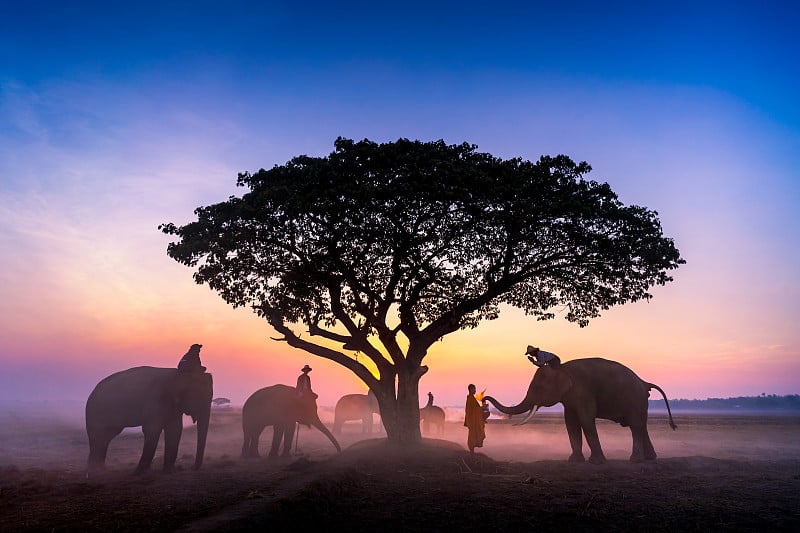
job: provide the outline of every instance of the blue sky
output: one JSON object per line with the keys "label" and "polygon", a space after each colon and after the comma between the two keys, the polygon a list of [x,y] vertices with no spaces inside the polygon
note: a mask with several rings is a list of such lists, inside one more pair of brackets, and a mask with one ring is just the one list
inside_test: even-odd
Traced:
{"label": "blue sky", "polygon": [[[619,359],[658,382],[695,368],[699,372],[671,387],[677,397],[798,392],[800,293],[800,223],[795,211],[800,202],[800,49],[800,9],[791,2],[551,3],[405,3],[390,7],[345,2],[336,4],[159,2],[29,2],[0,2],[0,284],[3,288],[0,360],[7,362],[7,397],[19,397],[23,388],[35,388],[45,368],[64,395],[79,398],[105,373],[137,364],[171,365],[190,343],[235,329],[242,337],[217,346],[216,381],[253,389],[259,374],[289,383],[306,358],[269,343],[267,325],[224,306],[214,294],[192,283],[190,271],[165,257],[167,239],[155,229],[160,222],[189,222],[193,209],[242,192],[234,186],[236,173],[281,164],[297,154],[327,155],[336,136],[389,142],[400,137],[473,143],[497,156],[536,159],[542,154],[564,153],[593,165],[592,179],[608,181],[623,201],[655,209],[687,261],[651,303],[614,310],[582,331],[559,324],[531,324],[510,311],[482,330],[484,341],[464,332],[452,342],[469,356],[454,361],[445,349],[428,357],[447,371],[425,377],[447,397],[450,384],[486,372],[476,346],[498,346],[497,364],[528,376],[527,362],[519,358],[526,344],[537,343],[568,358],[598,354]],[[492,387],[521,387],[498,372]],[[316,364],[341,380],[350,379],[322,362]],[[771,365],[750,368],[753,358],[765,358]],[[213,362],[213,343],[203,342]]]}
{"label": "blue sky", "polygon": [[[410,2],[391,8],[369,2],[307,3],[305,9],[289,2],[139,2],[134,5],[117,2],[4,2],[2,5],[4,75],[36,83],[79,78],[132,82],[170,78],[224,86],[226,73],[237,88],[259,82],[286,92],[287,82],[318,80],[318,88],[338,81],[343,84],[372,67],[379,83],[382,68],[409,81],[422,78],[468,80],[480,73],[501,73],[539,79],[578,79],[707,87],[734,94],[771,116],[796,124],[798,108],[788,104],[798,90],[797,69],[792,67],[798,9],[788,2],[672,2],[642,7],[639,2],[513,2],[493,7],[477,2],[442,3]],[[317,87],[293,87],[289,94],[317,93]]]}

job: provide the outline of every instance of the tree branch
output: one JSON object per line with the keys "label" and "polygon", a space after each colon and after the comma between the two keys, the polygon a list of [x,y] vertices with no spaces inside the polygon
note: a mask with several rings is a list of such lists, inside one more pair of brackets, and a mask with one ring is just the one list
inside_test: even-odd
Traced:
{"label": "tree branch", "polygon": [[353,372],[369,386],[376,385],[378,381],[366,367],[357,361],[339,352],[302,339],[291,330],[283,321],[277,313],[272,312],[267,315],[267,319],[270,324],[275,330],[283,335],[283,339],[272,339],[286,342],[293,347],[335,362],[347,368]]}
{"label": "tree branch", "polygon": [[[380,351],[375,348],[369,341],[366,334],[375,322],[373,317],[368,314],[368,310],[363,306],[361,312],[366,321],[363,330],[356,325],[345,310],[341,298],[341,286],[338,284],[329,284],[328,291],[330,296],[331,310],[333,314],[344,326],[350,334],[349,338],[342,337],[343,344],[349,344],[361,351],[375,363],[382,376],[392,371],[391,366]],[[358,301],[357,294],[353,296]]]}

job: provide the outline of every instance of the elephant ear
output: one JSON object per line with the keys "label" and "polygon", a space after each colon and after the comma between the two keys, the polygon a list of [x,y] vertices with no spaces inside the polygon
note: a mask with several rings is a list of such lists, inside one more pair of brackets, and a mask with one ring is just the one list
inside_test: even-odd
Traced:
{"label": "elephant ear", "polygon": [[180,372],[176,372],[170,381],[166,391],[169,396],[176,406],[179,406],[187,388],[188,376]]}
{"label": "elephant ear", "polygon": [[573,386],[573,382],[569,374],[560,369],[555,369],[551,369],[555,376],[555,384],[559,397],[563,397]]}
{"label": "elephant ear", "polygon": [[185,402],[185,398],[190,392],[196,377],[189,373],[178,371],[172,379],[169,386],[166,391],[171,401],[175,408],[184,413]]}

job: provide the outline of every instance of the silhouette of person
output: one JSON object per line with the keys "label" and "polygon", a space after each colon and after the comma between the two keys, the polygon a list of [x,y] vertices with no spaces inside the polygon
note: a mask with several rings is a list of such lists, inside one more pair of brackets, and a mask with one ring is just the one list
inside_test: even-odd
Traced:
{"label": "silhouette of person", "polygon": [[434,398],[432,393],[430,392],[427,393],[428,397],[428,402],[426,406],[426,407],[430,407],[434,405],[433,404]]}
{"label": "silhouette of person", "polygon": [[535,366],[540,367],[547,365],[554,367],[560,366],[560,359],[556,354],[541,350],[537,347],[529,345],[527,347],[526,354],[528,358]]}
{"label": "silhouette of person", "polygon": [[475,396],[476,392],[476,388],[474,384],[468,384],[468,394],[466,398],[464,426],[468,428],[468,435],[467,444],[471,455],[474,455],[474,448],[478,447],[482,447],[485,437],[485,422],[483,410],[480,403]]}
{"label": "silhouette of person", "polygon": [[307,374],[313,369],[307,364],[301,369],[302,375],[298,376],[296,385],[297,395],[301,397],[316,399],[317,395],[312,391],[310,376]]}
{"label": "silhouette of person", "polygon": [[193,372],[197,371],[205,373],[206,367],[201,364],[199,355],[202,344],[192,344],[187,352],[180,360],[177,367],[180,372]]}

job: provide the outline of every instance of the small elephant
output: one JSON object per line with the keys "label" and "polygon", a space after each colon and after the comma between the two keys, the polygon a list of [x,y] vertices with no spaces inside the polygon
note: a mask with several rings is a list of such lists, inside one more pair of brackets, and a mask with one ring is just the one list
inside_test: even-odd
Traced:
{"label": "small elephant", "polygon": [[445,413],[443,409],[437,406],[433,405],[433,394],[428,391],[428,402],[425,407],[420,409],[420,420],[422,424],[422,429],[424,433],[429,433],[431,423],[437,427],[437,433],[444,434],[445,428]]}
{"label": "small elephant", "polygon": [[341,397],[337,402],[335,409],[335,414],[333,432],[337,434],[341,432],[343,424],[348,421],[355,420],[362,420],[362,433],[372,433],[373,423],[373,413],[381,414],[376,396],[371,390],[368,394],[348,394]]}
{"label": "small elephant", "polygon": [[605,459],[597,433],[595,419],[600,418],[613,421],[631,429],[633,445],[630,461],[654,460],[657,456],[647,431],[648,403],[649,391],[654,388],[663,395],[668,411],[670,427],[676,429],[666,395],[657,385],[643,381],[632,370],[617,362],[600,358],[585,358],[567,362],[555,367],[543,366],[536,371],[524,399],[518,405],[507,407],[488,395],[486,399],[500,411],[511,416],[531,411],[520,424],[526,423],[540,406],[552,406],[559,402],[563,403],[565,422],[572,450],[569,461],[585,461],[582,451],[582,432],[591,450],[589,461],[595,464],[605,463]]}
{"label": "small elephant", "polygon": [[333,444],[339,453],[341,449],[339,443],[318,417],[316,400],[308,396],[299,396],[295,387],[279,384],[255,391],[245,402],[242,411],[242,420],[244,439],[242,450],[242,457],[259,457],[258,448],[260,436],[266,426],[273,426],[273,441],[268,457],[277,457],[282,438],[284,442],[282,455],[289,456],[297,423],[313,426],[323,433]]}
{"label": "small elephant", "polygon": [[93,472],[104,468],[109,442],[125,428],[141,426],[145,437],[142,455],[135,473],[141,473],[150,468],[161,433],[165,434],[164,471],[170,471],[174,469],[183,426],[182,414],[190,415],[197,424],[197,444],[194,467],[198,469],[202,464],[209,426],[213,386],[212,376],[204,372],[181,372],[174,368],[161,368],[142,366],[115,373],[100,381],[88,397],[85,410],[86,431],[89,441],[88,471]]}

